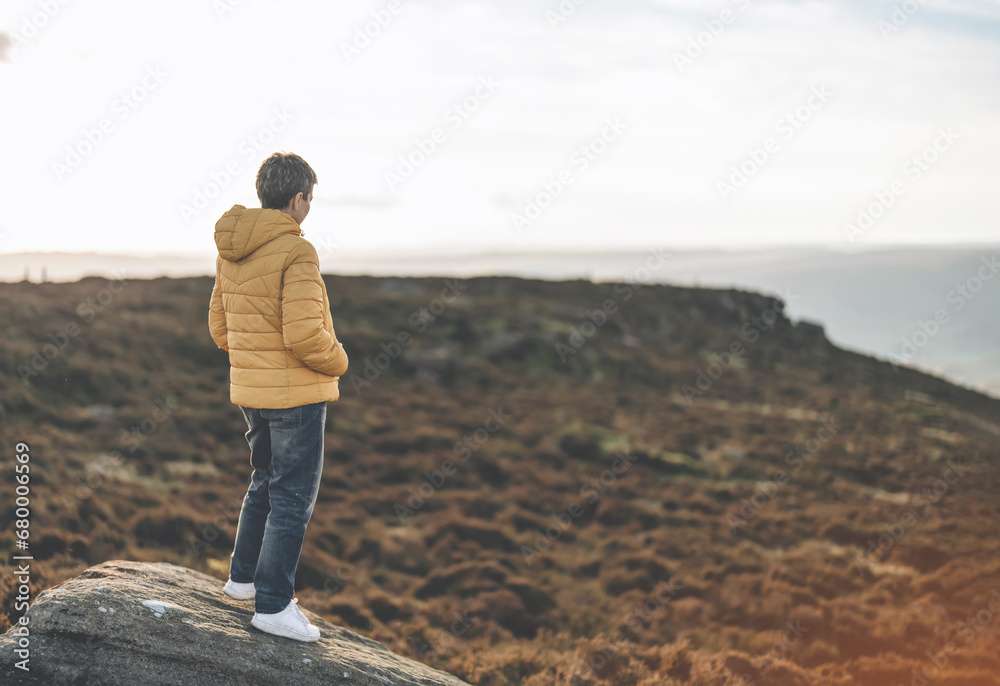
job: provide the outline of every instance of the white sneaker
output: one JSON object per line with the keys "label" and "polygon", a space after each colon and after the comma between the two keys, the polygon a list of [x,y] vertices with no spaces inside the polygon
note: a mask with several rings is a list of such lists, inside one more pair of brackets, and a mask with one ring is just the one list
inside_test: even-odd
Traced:
{"label": "white sneaker", "polygon": [[264,632],[305,642],[314,642],[320,638],[320,632],[302,613],[297,606],[298,599],[294,598],[285,609],[280,612],[272,614],[255,613],[251,621],[251,625]]}
{"label": "white sneaker", "polygon": [[253,583],[237,583],[229,579],[223,589],[226,594],[233,598],[240,600],[248,600],[255,598],[255,587]]}

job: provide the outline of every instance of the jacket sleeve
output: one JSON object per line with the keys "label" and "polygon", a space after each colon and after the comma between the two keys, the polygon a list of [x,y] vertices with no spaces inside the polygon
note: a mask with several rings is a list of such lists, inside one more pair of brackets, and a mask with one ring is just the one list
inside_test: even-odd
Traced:
{"label": "jacket sleeve", "polygon": [[209,327],[211,336],[218,347],[224,350],[228,351],[228,334],[225,311],[224,310],[220,285],[219,269],[221,258],[217,258],[215,282],[211,297],[209,312]]}
{"label": "jacket sleeve", "polygon": [[347,371],[348,359],[341,343],[337,340],[333,331],[329,331],[324,327],[325,286],[320,273],[318,256],[315,249],[310,243],[304,241],[291,255],[291,260],[284,270],[281,300],[282,334],[285,347],[307,366],[317,372],[331,376],[341,376]]}

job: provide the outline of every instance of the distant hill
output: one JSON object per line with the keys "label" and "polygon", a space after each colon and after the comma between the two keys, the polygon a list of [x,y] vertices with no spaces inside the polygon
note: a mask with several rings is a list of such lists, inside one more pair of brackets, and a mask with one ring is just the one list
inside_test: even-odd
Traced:
{"label": "distant hill", "polygon": [[[335,326],[352,361],[337,403],[330,405],[322,488],[296,580],[302,606],[472,684],[713,685],[875,686],[908,682],[934,660],[942,665],[932,684],[992,684],[1000,667],[995,597],[1000,587],[1000,542],[995,535],[1000,485],[1000,400],[839,348],[816,326],[790,321],[772,297],[738,290],[492,277],[468,279],[327,276]],[[0,437],[10,449],[20,440],[30,444],[32,594],[106,560],[167,561],[224,578],[249,469],[242,416],[228,401],[228,358],[208,338],[207,310],[212,278],[0,284]],[[0,626],[14,618],[16,580],[0,576]],[[13,527],[0,532],[2,549],[14,550]],[[8,497],[3,522],[17,516]],[[4,489],[13,490],[13,470],[6,471]]]}
{"label": "distant hill", "polygon": [[[553,280],[584,279],[605,282],[636,280],[679,285],[745,289],[779,295],[786,300],[788,316],[822,324],[831,340],[847,348],[920,369],[1000,398],[1000,279],[992,278],[992,268],[982,272],[991,278],[978,284],[980,272],[1000,259],[1000,246],[889,247],[849,253],[814,248],[792,248],[746,251],[705,251],[675,250],[580,252],[516,252],[457,254],[453,251],[404,251],[343,255],[319,239],[317,245],[326,272],[348,275],[466,277],[504,275]],[[89,275],[108,276],[124,273],[133,278],[178,277],[214,274],[213,255],[144,256],[38,253],[0,256],[0,280],[18,281],[27,273],[32,281],[40,281],[43,268],[51,281],[77,280]],[[941,323],[934,320],[942,310],[946,319]],[[653,258],[655,268],[645,266]]]}

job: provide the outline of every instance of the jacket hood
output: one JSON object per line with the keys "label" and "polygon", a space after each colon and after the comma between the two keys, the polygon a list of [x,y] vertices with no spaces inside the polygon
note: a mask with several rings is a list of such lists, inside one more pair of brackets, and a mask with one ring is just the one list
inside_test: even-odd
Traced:
{"label": "jacket hood", "polygon": [[236,205],[216,222],[214,237],[220,256],[227,261],[236,262],[246,257],[267,243],[282,235],[290,233],[302,236],[301,228],[289,215],[275,209],[246,208],[240,205]]}

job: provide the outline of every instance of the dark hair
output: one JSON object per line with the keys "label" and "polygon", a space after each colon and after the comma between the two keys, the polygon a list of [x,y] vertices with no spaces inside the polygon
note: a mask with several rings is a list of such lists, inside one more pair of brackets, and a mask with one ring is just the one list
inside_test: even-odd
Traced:
{"label": "dark hair", "polygon": [[260,165],[256,180],[256,190],[263,209],[285,209],[294,197],[301,191],[307,199],[317,181],[317,175],[305,160],[296,154],[275,152]]}

